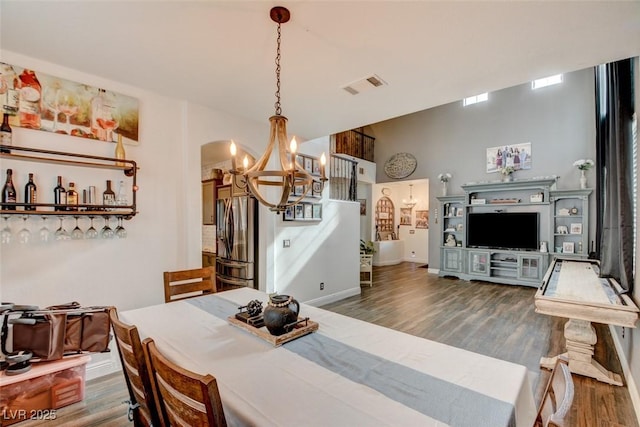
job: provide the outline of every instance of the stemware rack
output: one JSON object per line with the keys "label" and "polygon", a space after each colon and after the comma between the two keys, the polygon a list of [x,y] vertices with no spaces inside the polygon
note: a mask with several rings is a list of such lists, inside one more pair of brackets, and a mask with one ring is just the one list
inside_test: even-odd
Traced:
{"label": "stemware rack", "polygon": [[[132,160],[111,158],[84,154],[72,153],[18,146],[0,145],[0,149],[10,151],[0,153],[0,158],[7,159],[33,162],[61,164],[69,166],[120,170],[132,180],[131,186],[132,190],[131,203],[126,205],[78,204],[76,210],[68,210],[70,205],[65,205],[49,203],[3,203],[3,208],[7,206],[16,207],[16,210],[0,209],[0,215],[4,216],[8,215],[67,216],[114,216],[128,220],[136,215],[137,172],[138,168],[136,162]],[[36,210],[25,210],[24,206],[33,206]]]}

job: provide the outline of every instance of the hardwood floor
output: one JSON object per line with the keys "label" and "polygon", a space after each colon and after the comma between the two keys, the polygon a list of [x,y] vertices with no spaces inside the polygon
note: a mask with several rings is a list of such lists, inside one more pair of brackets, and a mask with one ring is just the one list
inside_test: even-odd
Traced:
{"label": "hardwood floor", "polygon": [[[362,294],[324,306],[328,310],[432,340],[523,365],[531,371],[535,397],[538,403],[549,373],[538,366],[540,357],[562,353],[564,344],[563,327],[566,320],[534,313],[533,300],[536,288],[502,285],[437,277],[415,264],[404,263],[396,266],[374,267],[374,287],[362,287]],[[126,388],[121,372],[87,382],[85,401],[57,410],[57,420],[22,422],[18,427],[47,426],[130,426],[126,416]],[[610,386],[585,377],[573,375],[576,392],[567,427],[639,427],[627,387]],[[609,369],[622,374],[619,360],[615,353],[608,326],[595,324],[599,341],[596,346],[594,357]]]}

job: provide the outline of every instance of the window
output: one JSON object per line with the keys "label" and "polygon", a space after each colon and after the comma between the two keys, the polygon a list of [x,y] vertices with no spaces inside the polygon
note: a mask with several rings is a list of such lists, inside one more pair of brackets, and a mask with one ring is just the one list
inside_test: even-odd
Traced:
{"label": "window", "polygon": [[558,74],[556,75],[539,79],[532,81],[532,88],[533,90],[561,83],[562,81],[562,74]]}
{"label": "window", "polygon": [[463,106],[468,106],[476,103],[488,101],[488,93],[486,92],[481,94],[474,96],[464,98],[463,102]]}

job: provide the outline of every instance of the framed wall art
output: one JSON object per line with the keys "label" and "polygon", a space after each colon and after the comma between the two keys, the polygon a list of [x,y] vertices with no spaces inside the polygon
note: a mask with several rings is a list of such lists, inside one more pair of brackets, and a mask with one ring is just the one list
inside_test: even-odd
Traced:
{"label": "framed wall art", "polygon": [[410,208],[400,208],[400,225],[404,225],[408,226],[412,225],[412,217],[411,213],[412,209]]}
{"label": "framed wall art", "polygon": [[416,210],[416,229],[428,229],[429,227],[428,223],[429,219],[429,211],[427,210]]}
{"label": "framed wall art", "polygon": [[486,148],[486,172],[489,173],[500,172],[504,168],[509,167],[513,168],[514,171],[521,170],[531,169],[532,161],[532,157],[531,142],[515,144]]}
{"label": "framed wall art", "polygon": [[[112,91],[65,79],[15,65],[0,62],[0,73],[3,77],[3,81],[11,81],[11,86],[5,89],[14,94],[15,106],[0,106],[2,110],[11,114],[10,121],[11,126],[27,128],[108,142],[116,142],[120,134],[125,144],[135,145],[139,144],[139,103],[138,99]],[[13,84],[14,80],[21,85],[21,89],[15,88]],[[20,109],[29,110],[29,114],[19,114]]]}

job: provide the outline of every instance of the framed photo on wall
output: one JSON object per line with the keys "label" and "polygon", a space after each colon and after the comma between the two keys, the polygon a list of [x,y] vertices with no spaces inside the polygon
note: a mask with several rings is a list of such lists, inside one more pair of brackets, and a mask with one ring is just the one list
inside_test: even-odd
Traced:
{"label": "framed photo on wall", "polygon": [[307,219],[312,219],[313,217],[313,205],[309,203],[305,203],[304,206],[304,218]]}
{"label": "framed photo on wall", "polygon": [[427,229],[429,228],[428,224],[429,218],[429,211],[427,210],[416,210],[416,229]]}
{"label": "framed photo on wall", "polygon": [[296,204],[298,205],[294,205],[295,213],[294,215],[295,219],[304,219],[304,206],[301,204]]}
{"label": "framed photo on wall", "polygon": [[322,205],[321,203],[317,203],[312,205],[313,207],[313,219],[322,219]]}
{"label": "framed photo on wall", "polygon": [[367,199],[358,199],[358,200],[360,204],[360,216],[366,216],[366,205]]}
{"label": "framed photo on wall", "polygon": [[412,225],[412,221],[411,208],[401,208],[400,211],[400,225],[405,225],[410,226]]}
{"label": "framed photo on wall", "polygon": [[288,206],[285,209],[284,213],[283,211],[283,220],[286,221],[293,221],[294,219],[294,207],[292,206]]}

